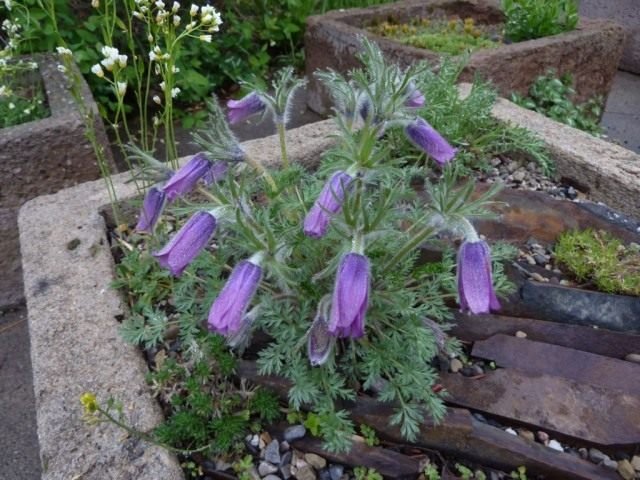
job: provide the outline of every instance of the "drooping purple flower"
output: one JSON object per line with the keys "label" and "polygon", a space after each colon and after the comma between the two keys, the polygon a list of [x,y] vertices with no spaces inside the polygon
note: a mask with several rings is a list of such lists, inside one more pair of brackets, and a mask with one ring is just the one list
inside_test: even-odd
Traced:
{"label": "drooping purple flower", "polygon": [[203,179],[203,183],[208,186],[221,180],[225,177],[228,167],[226,163],[221,161],[216,161],[218,162],[213,162],[211,166],[208,171],[204,174]]}
{"label": "drooping purple flower", "polygon": [[325,235],[332,216],[341,210],[344,199],[345,193],[353,180],[352,176],[343,171],[337,171],[324,186],[318,198],[306,216],[304,222],[303,230],[306,235],[313,238],[319,238]]}
{"label": "drooping purple flower", "polygon": [[407,98],[405,102],[405,106],[411,108],[419,108],[424,106],[426,100],[423,94],[417,88],[414,83],[409,83],[407,88],[408,94]]}
{"label": "drooping purple flower", "polygon": [[451,160],[457,154],[457,149],[453,148],[431,125],[419,116],[415,121],[411,123],[405,128],[405,132],[410,141],[418,148],[424,151],[433,158],[441,165],[443,165]]}
{"label": "drooping purple flower", "polygon": [[171,239],[161,250],[152,254],[163,267],[169,269],[174,276],[180,276],[184,270],[208,243],[216,228],[216,218],[209,212],[201,211],[194,214],[188,221]]}
{"label": "drooping purple flower", "polygon": [[487,313],[500,309],[500,304],[493,289],[491,259],[489,246],[482,240],[476,241],[464,241],[458,252],[457,269],[457,283],[461,311],[470,311],[475,314]]}
{"label": "drooping purple flower", "polygon": [[242,328],[247,309],[259,285],[262,275],[262,268],[248,260],[244,260],[236,265],[222,290],[212,304],[208,317],[208,330],[227,336],[233,335]]}
{"label": "drooping purple flower", "polygon": [[368,302],[370,278],[370,265],[367,256],[352,252],[347,254],[342,258],[338,270],[332,300],[329,325],[328,330],[330,334],[339,337],[345,337],[358,338],[364,335],[364,325]]}
{"label": "drooping purple flower", "polygon": [[189,192],[193,189],[199,180],[210,170],[212,163],[207,158],[204,153],[198,153],[191,158],[186,164],[173,174],[164,186],[163,189],[167,197],[168,201],[172,201],[179,196]]}
{"label": "drooping purple flower", "polygon": [[335,343],[335,337],[329,334],[328,325],[325,308],[326,302],[321,302],[318,308],[317,314],[308,333],[307,344],[307,351],[309,360],[312,366],[322,366],[328,359]]}
{"label": "drooping purple flower", "polygon": [[155,187],[151,187],[147,192],[144,199],[138,222],[135,228],[137,232],[153,233],[155,226],[163,211],[166,201],[166,196],[164,192]]}
{"label": "drooping purple flower", "polygon": [[256,114],[264,111],[266,107],[265,103],[256,92],[252,92],[239,100],[230,100],[227,102],[228,112],[228,119],[230,124],[236,124]]}

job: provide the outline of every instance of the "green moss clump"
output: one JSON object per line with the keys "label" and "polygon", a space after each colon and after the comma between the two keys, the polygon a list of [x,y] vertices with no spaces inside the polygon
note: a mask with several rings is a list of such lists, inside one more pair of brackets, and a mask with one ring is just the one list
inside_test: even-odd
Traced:
{"label": "green moss clump", "polygon": [[387,22],[383,22],[370,28],[371,32],[384,37],[392,38],[397,41],[412,46],[450,55],[456,55],[484,48],[491,48],[499,45],[499,41],[493,39],[490,31],[485,26],[476,24],[471,17],[464,20],[453,18],[449,20],[440,20],[420,19],[407,24],[398,24]]}
{"label": "green moss clump", "polygon": [[601,291],[609,293],[640,295],[640,249],[636,246],[626,246],[617,238],[607,232],[588,229],[587,230],[567,232],[561,235],[555,247],[555,257],[558,262],[566,266],[579,281],[590,281]]}

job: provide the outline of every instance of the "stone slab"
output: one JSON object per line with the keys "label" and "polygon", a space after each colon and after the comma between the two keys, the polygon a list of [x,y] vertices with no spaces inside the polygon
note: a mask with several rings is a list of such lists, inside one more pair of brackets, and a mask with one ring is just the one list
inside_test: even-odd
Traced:
{"label": "stone slab", "polygon": [[[86,480],[130,480],[183,479],[183,474],[175,457],[157,447],[142,444],[134,439],[125,437],[121,430],[110,425],[88,426],[83,423],[79,397],[86,391],[95,392],[104,403],[110,395],[122,402],[126,413],[137,429],[150,430],[163,419],[159,407],[151,397],[144,379],[147,367],[138,349],[126,343],[119,337],[117,317],[124,314],[126,308],[118,293],[109,287],[114,273],[114,263],[106,237],[105,221],[98,211],[109,202],[103,180],[98,180],[66,189],[53,195],[42,196],[28,202],[20,211],[19,221],[26,301],[27,305],[37,414],[37,426],[44,480],[79,478]],[[316,160],[334,142],[326,136],[334,131],[332,122],[326,121],[289,131],[289,152],[292,161]],[[244,148],[256,159],[267,164],[278,163],[279,149],[277,136],[245,143]],[[125,200],[136,196],[134,185],[125,183],[130,176],[126,173],[112,177],[119,200]],[[71,241],[78,246],[69,250]]]}
{"label": "stone slab", "polygon": [[619,66],[621,69],[640,74],[640,9],[637,0],[579,0],[579,14],[584,17],[589,18],[604,18],[611,19],[627,28],[627,36]]}
{"label": "stone slab", "polygon": [[448,403],[524,424],[568,438],[605,447],[632,447],[640,444],[640,396],[634,395],[584,383],[576,382],[559,377],[545,374],[532,374],[510,369],[498,369],[478,378],[471,378],[458,374],[445,374],[440,376],[440,381],[450,395],[447,399]]}
{"label": "stone slab", "polygon": [[472,355],[481,358],[494,361],[500,367],[513,368],[517,370],[529,373],[554,375],[581,383],[586,383],[603,387],[614,391],[611,395],[616,395],[615,390],[633,395],[640,396],[640,382],[629,381],[635,378],[640,378],[640,364],[618,359],[614,359],[599,355],[574,349],[512,336],[497,334],[485,340],[475,342],[472,351]]}
{"label": "stone slab", "polygon": [[[526,128],[537,134],[544,142],[556,167],[555,174],[557,178],[574,185],[589,195],[592,200],[603,202],[609,206],[638,219],[640,218],[640,155],[615,144],[593,136],[587,133],[552,120],[539,113],[522,108],[507,100],[499,98],[494,106],[492,113],[497,120]],[[470,91],[471,85],[463,83],[459,86],[462,96]]]}
{"label": "stone slab", "polygon": [[[91,144],[85,137],[85,125],[75,101],[68,90],[69,80],[57,68],[60,62],[55,54],[38,54],[31,56],[21,57],[26,61],[35,61],[38,65],[51,115],[46,118],[0,129],[0,162],[2,169],[0,180],[0,227],[2,231],[0,267],[4,275],[0,283],[0,305],[11,305],[23,300],[17,229],[17,213],[20,206],[30,199],[40,195],[52,193],[88,180],[93,180],[101,176]],[[86,84],[82,79],[81,87],[83,99],[87,107],[95,113],[95,127],[98,140],[103,146],[108,146],[106,134],[95,103]],[[110,148],[105,148],[107,160],[111,161]],[[76,74],[82,77],[76,68]]]}
{"label": "stone slab", "polygon": [[[525,94],[535,78],[553,68],[560,74],[571,73],[574,77],[578,101],[583,101],[593,96],[600,95],[606,98],[611,86],[623,48],[625,29],[612,21],[581,19],[576,30],[558,35],[475,51],[460,76],[460,81],[470,81],[477,75],[492,81],[501,94],[507,96],[514,92]],[[464,17],[473,17],[477,23],[495,24],[503,20],[497,1],[481,0],[406,0],[399,2],[360,9],[337,10],[308,18],[305,39],[306,72],[309,79],[309,106],[319,113],[326,113],[330,105],[328,92],[312,74],[317,70],[331,68],[342,73],[359,66],[355,56],[360,47],[357,35],[363,35],[376,42],[387,58],[403,66],[424,60],[437,67],[440,56],[435,52],[408,46],[368,32],[364,27],[377,21],[392,19],[401,23],[416,18],[458,15]]]}

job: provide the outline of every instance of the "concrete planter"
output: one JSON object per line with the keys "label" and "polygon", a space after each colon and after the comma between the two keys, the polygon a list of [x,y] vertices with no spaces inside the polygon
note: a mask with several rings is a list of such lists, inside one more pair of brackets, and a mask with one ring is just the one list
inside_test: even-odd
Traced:
{"label": "concrete planter", "polygon": [[[175,457],[161,450],[124,437],[121,430],[109,425],[88,428],[83,422],[79,398],[84,391],[94,391],[103,399],[111,395],[120,400],[136,427],[146,431],[161,421],[160,409],[149,393],[144,380],[146,365],[139,351],[122,340],[117,333],[118,319],[127,311],[118,293],[109,287],[113,277],[114,263],[106,236],[105,220],[99,212],[109,201],[102,181],[94,181],[32,200],[21,209],[19,221],[37,411],[37,424],[43,468],[43,479],[50,480],[66,478],[101,479],[181,479],[183,475]],[[626,199],[626,212],[640,217],[640,156],[518,107],[502,100],[494,109],[498,118],[528,126],[543,134],[562,172],[590,172],[583,176],[592,192],[619,209]],[[312,166],[332,143],[328,135],[334,131],[333,122],[326,121],[291,130],[289,136],[290,158]],[[275,164],[279,157],[278,139],[274,136],[244,144],[250,155],[266,164]],[[113,179],[120,200],[132,199],[137,193],[131,184],[125,184],[129,174],[120,174]]]}
{"label": "concrete planter", "polygon": [[[0,130],[0,162],[4,171],[0,179],[0,248],[5,254],[0,261],[0,268],[3,272],[0,282],[0,306],[16,304],[23,299],[17,224],[18,209],[28,200],[42,194],[52,193],[85,181],[99,178],[100,174],[91,145],[84,135],[85,127],[76,105],[67,88],[68,80],[57,68],[59,61],[56,56],[51,54],[26,57],[26,61],[36,61],[44,87],[51,115],[46,118],[6,128]],[[88,88],[83,80],[83,97],[87,106],[96,112],[96,127],[99,139],[104,145],[108,144],[103,125],[97,113],[97,108]],[[107,147],[108,159],[111,152]]]}
{"label": "concrete planter", "polygon": [[[575,31],[549,37],[506,45],[474,52],[460,77],[460,81],[470,81],[477,75],[493,82],[501,95],[508,96],[512,92],[525,93],[536,77],[553,67],[559,74],[572,73],[575,82],[578,100],[583,101],[594,96],[607,96],[623,50],[624,28],[610,21],[582,19]],[[360,65],[354,56],[359,49],[358,35],[363,35],[378,43],[387,58],[404,66],[425,60],[436,67],[441,56],[434,52],[405,45],[368,32],[365,27],[381,21],[391,20],[403,23],[417,18],[458,16],[462,18],[471,17],[479,24],[498,24],[504,17],[494,1],[488,0],[406,0],[399,2],[370,8],[336,11],[308,18],[305,38],[306,72],[309,79],[308,102],[312,109],[322,114],[327,112],[330,104],[326,90],[313,76],[314,71],[330,68],[343,73]]]}

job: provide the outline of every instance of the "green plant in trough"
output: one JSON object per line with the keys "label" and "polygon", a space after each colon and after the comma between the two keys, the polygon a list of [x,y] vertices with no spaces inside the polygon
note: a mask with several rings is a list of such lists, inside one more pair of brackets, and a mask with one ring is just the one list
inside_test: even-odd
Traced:
{"label": "green plant in trough", "polygon": [[554,254],[557,261],[566,266],[579,281],[590,281],[600,290],[606,292],[633,295],[640,295],[640,248],[636,245],[626,246],[618,239],[608,232],[588,229],[580,231],[569,231],[560,236],[554,248]]}
{"label": "green plant in trough", "polygon": [[484,26],[475,24],[473,18],[444,20],[423,18],[407,24],[396,24],[385,21],[368,29],[372,32],[383,37],[389,37],[401,43],[449,55],[457,55],[483,48],[491,48],[500,44],[499,39]]}
{"label": "green plant in trough", "polygon": [[573,81],[570,73],[558,78],[553,71],[538,77],[530,88],[528,97],[524,97],[515,93],[511,97],[513,102],[523,107],[542,114],[557,121],[582,130],[597,136],[603,132],[598,122],[602,112],[602,98],[593,98],[581,104],[577,104],[572,100],[576,92],[572,87]]}
{"label": "green plant in trough", "polygon": [[578,9],[576,0],[502,0],[502,8],[506,17],[504,30],[505,38],[515,42],[539,38],[554,35],[575,29],[578,21]]}

